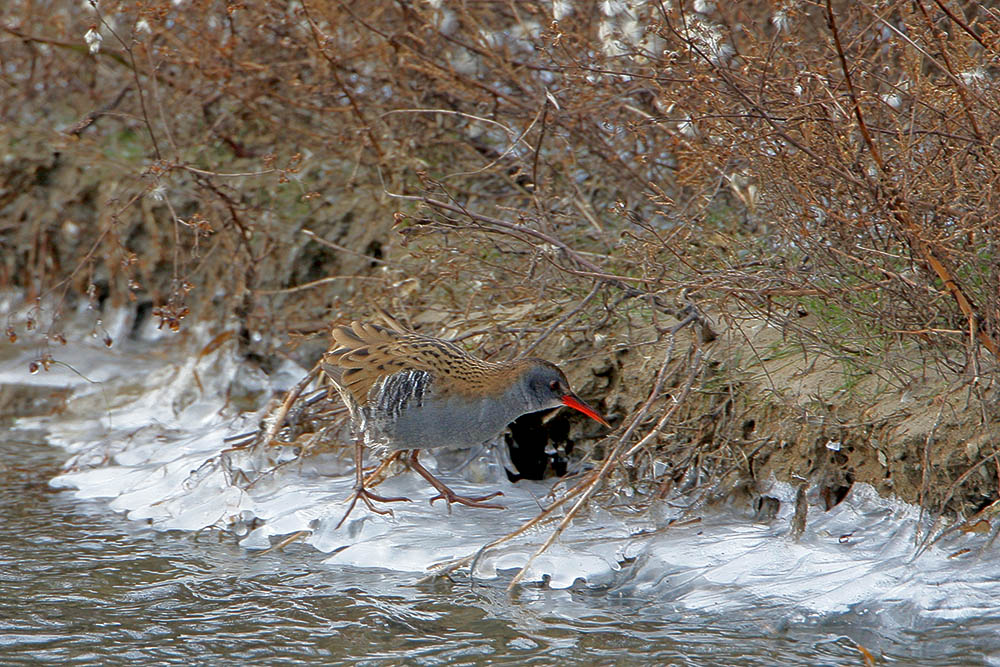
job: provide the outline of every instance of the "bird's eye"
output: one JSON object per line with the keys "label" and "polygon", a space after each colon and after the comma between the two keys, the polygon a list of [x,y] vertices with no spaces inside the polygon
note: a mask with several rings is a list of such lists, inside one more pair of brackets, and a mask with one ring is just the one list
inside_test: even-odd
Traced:
{"label": "bird's eye", "polygon": [[559,382],[558,380],[554,380],[549,383],[550,390],[557,391],[559,390]]}

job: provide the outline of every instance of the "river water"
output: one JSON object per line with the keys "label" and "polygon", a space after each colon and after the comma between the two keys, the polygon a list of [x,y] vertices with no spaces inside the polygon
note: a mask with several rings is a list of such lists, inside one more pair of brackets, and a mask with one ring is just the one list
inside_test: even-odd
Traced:
{"label": "river water", "polygon": [[[982,536],[955,535],[917,555],[919,513],[859,486],[832,512],[812,515],[802,538],[789,537],[787,507],[769,524],[754,523],[741,509],[705,511],[685,526],[598,509],[582,517],[512,593],[506,590],[511,575],[547,534],[485,555],[474,570],[425,580],[427,565],[470,552],[532,515],[545,488],[521,484],[505,486],[507,513],[458,507],[452,515],[419,502],[390,519],[357,511],[341,530],[334,530],[351,477],[334,463],[287,467],[251,492],[236,493],[211,473],[193,477],[227,434],[245,424],[224,410],[154,393],[186,383],[184,373],[159,373],[179,365],[132,352],[111,361],[96,348],[68,353],[85,382],[43,376],[12,384],[24,359],[10,352],[2,369],[6,410],[0,425],[0,663],[177,663],[548,664],[863,665],[868,654],[881,664],[997,664],[1000,660],[1000,565]],[[264,551],[273,538],[308,527],[311,536],[278,550]],[[429,494],[412,476],[400,475],[387,493]],[[210,376],[225,384],[226,373],[203,358],[199,385],[210,394]],[[218,520],[230,521],[228,530],[195,529]],[[231,520],[251,514],[258,520],[241,528]],[[775,485],[774,495],[789,500],[790,490]]]}
{"label": "river water", "polygon": [[[691,664],[840,664],[861,662],[855,642],[884,644],[853,613],[831,618],[788,617],[788,609],[764,607],[722,614],[689,613],[665,600],[630,598],[610,590],[551,590],[535,586],[506,594],[503,581],[471,584],[467,577],[418,584],[412,575],[387,571],[323,565],[321,553],[305,545],[291,545],[282,551],[256,555],[217,535],[152,530],[108,510],[105,502],[76,500],[70,492],[50,489],[48,482],[64,459],[61,451],[20,435],[0,443],[0,503],[5,517],[0,526],[0,661],[6,664],[48,662],[92,664],[114,662],[279,663],[289,661],[438,664],[516,663],[520,664],[629,662]],[[947,641],[971,648],[967,630],[958,624],[945,624],[923,639],[925,650]],[[921,655],[902,632],[885,648],[899,656]]]}

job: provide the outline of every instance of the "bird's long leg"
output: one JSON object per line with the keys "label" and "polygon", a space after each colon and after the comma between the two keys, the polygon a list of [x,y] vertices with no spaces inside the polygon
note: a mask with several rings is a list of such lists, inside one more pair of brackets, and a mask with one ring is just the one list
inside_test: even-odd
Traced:
{"label": "bird's long leg", "polygon": [[418,461],[419,450],[413,450],[408,462],[410,467],[427,480],[434,488],[438,490],[439,494],[431,499],[431,503],[439,499],[444,499],[448,504],[457,503],[471,507],[506,509],[502,505],[487,503],[485,501],[504,494],[499,491],[484,496],[472,497],[461,496],[455,493],[447,486],[435,477],[425,468]]}
{"label": "bird's long leg", "polygon": [[392,510],[380,509],[374,506],[373,501],[380,502],[390,502],[411,501],[405,497],[385,497],[374,494],[366,489],[363,467],[363,444],[360,438],[356,441],[355,456],[356,482],[353,495],[350,499],[350,504],[346,512],[335,528],[340,527],[350,514],[359,499],[363,501],[372,512],[379,514],[393,516]]}

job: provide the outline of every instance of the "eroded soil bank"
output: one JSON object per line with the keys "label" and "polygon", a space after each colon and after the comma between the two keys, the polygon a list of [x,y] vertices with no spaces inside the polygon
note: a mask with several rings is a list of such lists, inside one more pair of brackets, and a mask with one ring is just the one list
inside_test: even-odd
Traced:
{"label": "eroded soil bank", "polygon": [[[570,372],[585,393],[613,415],[632,414],[648,398],[663,360],[671,354],[656,416],[680,399],[684,404],[662,428],[654,444],[635,456],[619,474],[620,482],[656,487],[661,494],[680,484],[703,487],[708,501],[727,503],[752,503],[758,512],[773,512],[756,490],[774,478],[805,488],[814,506],[830,508],[840,501],[853,483],[868,483],[884,496],[892,495],[933,512],[954,513],[968,520],[963,529],[988,532],[997,496],[998,392],[971,372],[951,372],[942,364],[921,366],[900,354],[893,360],[880,359],[867,370],[859,357],[833,357],[795,335],[798,327],[809,327],[811,316],[800,311],[792,327],[786,321],[704,315],[714,337],[690,325],[673,336],[650,327],[629,332],[632,340],[648,342],[608,352],[579,337],[573,349],[586,363]],[[655,417],[645,426],[656,428]]]}

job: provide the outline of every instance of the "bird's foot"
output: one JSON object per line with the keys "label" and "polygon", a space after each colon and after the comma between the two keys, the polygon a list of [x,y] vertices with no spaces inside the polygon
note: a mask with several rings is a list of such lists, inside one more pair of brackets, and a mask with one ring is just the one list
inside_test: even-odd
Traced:
{"label": "bird's foot", "polygon": [[449,507],[452,503],[456,503],[467,506],[472,507],[496,509],[506,509],[506,507],[498,504],[484,502],[498,496],[504,495],[499,491],[487,495],[481,496],[469,497],[456,494],[450,488],[439,488],[440,493],[429,500],[432,505],[436,500],[442,499],[446,501]]}
{"label": "bird's foot", "polygon": [[392,510],[388,509],[381,509],[376,507],[373,502],[389,503],[390,502],[411,502],[410,498],[402,497],[390,497],[380,496],[369,491],[364,486],[360,486],[355,488],[351,498],[349,507],[336,527],[337,530],[349,516],[359,499],[362,500],[371,512],[382,515],[394,516]]}
{"label": "bird's foot", "polygon": [[428,481],[440,494],[430,499],[431,504],[440,499],[445,499],[450,512],[451,504],[456,503],[471,507],[499,509],[506,509],[505,506],[483,502],[504,494],[498,491],[484,496],[472,497],[461,496],[453,492],[450,488],[424,468],[418,461],[419,450],[413,450],[409,460],[410,467]]}

